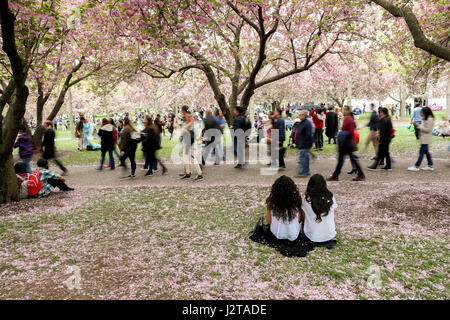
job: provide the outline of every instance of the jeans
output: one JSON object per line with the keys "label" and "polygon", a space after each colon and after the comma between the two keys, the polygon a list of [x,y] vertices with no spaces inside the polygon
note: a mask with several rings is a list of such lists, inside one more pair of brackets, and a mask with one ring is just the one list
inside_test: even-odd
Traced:
{"label": "jeans", "polygon": [[386,164],[385,168],[387,169],[391,169],[391,161],[390,157],[389,148],[390,143],[380,143],[378,147],[378,153],[376,158],[374,167],[376,168],[379,162],[384,161],[382,160],[386,159]]}
{"label": "jeans", "polygon": [[428,166],[433,167],[433,163],[431,155],[429,151],[429,146],[426,144],[421,144],[421,146],[419,152],[419,157],[415,165],[417,167],[419,167],[421,164],[424,156],[425,154],[428,162]]}
{"label": "jeans", "polygon": [[220,164],[220,152],[215,152],[216,149],[218,149],[218,144],[215,143],[214,137],[213,136],[211,141],[206,141],[205,148],[205,149],[202,155],[202,165],[205,165],[208,157],[208,151],[212,149],[211,155],[214,150],[215,164]]}
{"label": "jeans", "polygon": [[31,174],[32,172],[32,170],[30,164],[31,158],[23,158],[21,159],[24,164],[25,164],[27,171],[27,173]]}
{"label": "jeans", "polygon": [[144,167],[142,168],[147,169],[149,168],[149,164],[152,163],[152,170],[157,170],[158,161],[155,159],[157,158],[151,159],[150,154],[150,152],[144,151],[144,158],[145,160]]}
{"label": "jeans", "polygon": [[61,191],[65,191],[69,189],[69,188],[65,182],[59,179],[50,178],[47,180],[48,184],[49,184],[55,188],[58,187]]}
{"label": "jeans", "polygon": [[113,150],[105,151],[102,150],[101,153],[101,160],[99,168],[101,170],[103,167],[104,162],[106,154],[107,152],[109,155],[109,162],[111,170],[114,170],[115,168],[115,163],[113,155]]}
{"label": "jeans", "polygon": [[338,177],[339,177],[341,171],[344,163],[345,157],[347,154],[349,157],[353,168],[356,168],[359,177],[365,176],[360,166],[358,161],[353,157],[353,152],[352,148],[345,147],[347,148],[340,148],[339,150],[338,159],[338,163],[336,168],[332,176],[337,178]]}
{"label": "jeans", "polygon": [[309,157],[310,149],[300,149],[299,158],[299,169],[298,174],[304,174],[308,175],[310,174],[309,161]]}
{"label": "jeans", "polygon": [[116,145],[115,143],[113,151],[116,156],[119,160],[120,162],[120,153],[118,151],[117,143]]}
{"label": "jeans", "polygon": [[238,164],[244,165],[245,163],[245,141],[238,141],[238,137],[234,137],[233,142],[233,148],[234,154],[238,159]]}
{"label": "jeans", "polygon": [[323,129],[320,129],[316,128],[315,131],[314,135],[315,141],[315,147],[316,149],[320,149],[323,148]]}
{"label": "jeans", "polygon": [[[163,171],[167,170],[163,163],[162,164],[161,160],[156,157],[156,150],[154,149],[150,149],[144,153],[145,157],[145,162],[146,166],[143,167],[146,169],[148,168],[147,174],[152,174],[153,172],[153,170],[158,170],[154,167],[157,167],[158,162],[159,162],[163,170]],[[148,165],[152,162],[152,166]]]}
{"label": "jeans", "polygon": [[135,160],[136,146],[132,147],[130,147],[124,150],[124,154],[120,159],[120,161],[123,167],[126,168],[126,166],[125,162],[128,157],[130,159],[131,167],[131,174],[134,175],[136,170],[136,164]]}

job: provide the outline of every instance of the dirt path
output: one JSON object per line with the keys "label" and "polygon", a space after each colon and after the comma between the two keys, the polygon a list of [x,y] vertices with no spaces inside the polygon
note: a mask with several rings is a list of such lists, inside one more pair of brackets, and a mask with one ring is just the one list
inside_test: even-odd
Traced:
{"label": "dirt path", "polygon": [[[274,179],[283,174],[293,177],[296,175],[296,159],[290,157],[287,161],[287,169],[274,174],[264,165],[249,164],[244,170],[233,169],[233,165],[227,164],[218,166],[207,165],[204,170],[204,181],[196,183],[180,180],[178,174],[182,172],[182,166],[168,164],[169,174],[162,176],[160,171],[149,177],[144,177],[145,171],[140,171],[141,165],[137,164],[136,179],[120,179],[129,173],[129,169],[124,171],[120,167],[113,171],[106,169],[100,172],[95,170],[95,166],[70,166],[67,182],[75,187],[91,187],[132,186],[190,186],[197,185],[201,186],[208,185],[267,185],[273,183]],[[365,172],[367,180],[363,184],[395,182],[413,183],[436,182],[450,182],[450,159],[435,160],[435,172],[410,172],[406,169],[414,163],[411,159],[397,159],[393,165],[393,172],[373,172],[366,170],[366,166],[370,164],[370,160],[362,160],[361,164]],[[311,172],[329,176],[334,170],[337,159],[319,159],[311,162]],[[344,165],[340,178],[343,181],[350,181],[352,177],[346,173],[352,168],[348,159]],[[295,178],[299,184],[309,179]]]}

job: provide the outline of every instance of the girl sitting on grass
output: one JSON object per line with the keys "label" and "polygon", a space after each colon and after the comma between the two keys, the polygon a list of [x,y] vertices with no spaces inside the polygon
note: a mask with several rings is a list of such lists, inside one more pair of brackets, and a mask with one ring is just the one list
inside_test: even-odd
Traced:
{"label": "girl sitting on grass", "polygon": [[291,178],[283,175],[276,180],[273,185],[269,196],[266,201],[267,206],[266,217],[267,221],[270,226],[271,233],[278,239],[287,239],[294,242],[298,237],[300,233],[300,226],[302,201],[300,193],[296,185]]}
{"label": "girl sitting on grass", "polygon": [[319,174],[315,174],[310,179],[308,183],[306,192],[303,198],[301,207],[302,211],[302,234],[307,237],[311,241],[317,243],[333,240],[336,235],[334,216],[334,210],[338,207],[335,199],[332,193],[327,189],[326,182],[323,176]]}

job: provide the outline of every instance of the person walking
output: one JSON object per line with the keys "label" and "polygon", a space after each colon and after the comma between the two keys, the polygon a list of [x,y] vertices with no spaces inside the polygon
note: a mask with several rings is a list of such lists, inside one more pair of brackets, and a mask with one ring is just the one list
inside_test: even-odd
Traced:
{"label": "person walking", "polygon": [[34,149],[31,135],[27,132],[27,130],[26,125],[21,125],[19,129],[19,135],[17,140],[14,145],[14,148],[19,148],[19,154],[20,158],[25,165],[28,173],[31,174],[32,170],[30,164],[34,151]]}
{"label": "person walking", "polygon": [[[231,128],[234,132],[233,137],[233,148],[234,156],[238,158],[238,164],[233,168],[239,169],[243,169],[245,162],[245,133],[247,129],[246,126],[246,117],[242,114],[243,110],[239,107],[234,107],[233,111],[235,118],[233,124]],[[237,131],[242,130],[243,132]]]}
{"label": "person walking", "polygon": [[218,121],[219,123],[219,129],[221,134],[220,138],[216,142],[216,147],[212,152],[214,157],[215,155],[216,150],[218,150],[219,154],[219,158],[221,161],[225,161],[225,158],[223,146],[222,140],[223,142],[223,132],[226,125],[226,123],[224,119],[220,114],[219,108],[215,108],[214,111],[214,115]]}
{"label": "person walking", "polygon": [[162,169],[162,175],[166,174],[168,170],[164,165],[161,160],[157,158],[156,154],[157,150],[161,149],[160,142],[160,134],[157,126],[153,122],[151,118],[146,116],[143,123],[145,127],[142,133],[143,134],[142,145],[142,150],[144,154],[145,159],[145,163],[143,169],[147,171],[145,176],[153,176],[153,165],[155,162],[159,162]]}
{"label": "person walking", "polygon": [[420,143],[421,144],[419,152],[419,156],[417,161],[414,166],[408,168],[409,171],[419,171],[424,156],[427,156],[428,166],[420,169],[428,171],[434,171],[434,166],[430,151],[429,150],[429,145],[431,145],[433,140],[433,136],[432,132],[434,127],[434,117],[433,113],[429,107],[425,107],[421,109],[422,123],[415,122],[416,129],[419,133]]}
{"label": "person walking", "polygon": [[208,155],[210,152],[211,147],[208,146],[213,145],[212,150],[215,150],[215,165],[220,165],[220,155],[218,151],[217,143],[215,140],[217,136],[221,137],[220,126],[218,119],[214,116],[212,111],[210,107],[206,107],[206,116],[204,120],[204,129],[205,149],[202,155],[202,165],[205,166]]}
{"label": "person walking", "polygon": [[420,136],[420,126],[418,125],[422,124],[422,108],[420,104],[421,103],[417,103],[412,113],[411,118],[411,124],[414,125],[415,131],[415,135],[417,140],[419,140]]}
{"label": "person walking", "polygon": [[63,175],[66,175],[68,171],[66,167],[56,158],[55,135],[55,131],[51,128],[52,122],[48,120],[44,122],[44,132],[42,146],[42,150],[43,158],[47,160],[53,160],[63,172],[62,176]]}
{"label": "person walking", "polygon": [[96,169],[100,171],[104,168],[103,167],[104,162],[106,153],[110,154],[109,155],[109,164],[110,170],[115,170],[115,163],[113,153],[114,148],[115,144],[114,137],[114,131],[115,129],[113,125],[109,123],[109,122],[105,117],[102,121],[102,126],[98,133],[101,139],[101,159],[100,166]]}
{"label": "person walking", "polygon": [[381,112],[381,119],[379,123],[378,139],[379,139],[378,153],[375,159],[375,163],[367,167],[369,171],[375,171],[380,163],[386,158],[386,166],[381,169],[388,171],[392,171],[391,165],[391,161],[389,152],[389,148],[391,141],[392,137],[393,127],[391,119],[389,116],[389,112],[387,108],[383,108]]}
{"label": "person walking", "polygon": [[126,117],[124,121],[124,127],[121,133],[121,137],[120,141],[119,146],[121,153],[120,163],[124,170],[127,168],[125,162],[128,157],[130,159],[131,169],[131,174],[124,178],[135,178],[136,164],[135,159],[135,155],[137,147],[138,140],[136,136],[137,133],[128,117]]}
{"label": "person walking", "polygon": [[336,139],[338,131],[338,117],[333,107],[330,107],[325,120],[325,124],[326,130],[325,128],[325,133],[328,138],[328,144],[331,144],[331,139],[333,139],[335,145],[336,143]]}
{"label": "person walking", "polygon": [[278,141],[276,141],[276,145],[278,150],[278,159],[272,159],[272,163],[278,163],[278,168],[282,170],[286,169],[286,167],[284,159],[285,150],[284,146],[285,136],[285,121],[283,117],[282,116],[282,112],[281,107],[277,106],[274,111],[273,116],[274,121],[275,121],[273,129],[278,130]]}
{"label": "person walking", "polygon": [[193,146],[195,141],[194,124],[194,117],[186,104],[181,110],[184,118],[184,124],[181,132],[181,136],[183,147],[183,155],[184,171],[184,175],[180,178],[184,180],[191,178],[191,164],[197,172],[197,176],[194,180],[194,182],[198,182],[204,180],[203,175],[200,166],[193,153]]}
{"label": "person walking", "polygon": [[339,176],[341,172],[344,162],[346,154],[348,155],[352,163],[352,167],[356,168],[358,176],[351,180],[356,181],[360,181],[365,180],[365,176],[357,160],[355,159],[353,154],[356,143],[354,136],[356,125],[349,106],[344,106],[343,110],[344,116],[344,120],[342,126],[342,130],[339,134],[338,139],[338,163],[336,168],[331,177],[328,178],[327,181],[339,181]]}
{"label": "person walking", "polygon": [[366,152],[369,144],[372,143],[374,147],[375,155],[375,157],[371,158],[371,160],[375,160],[378,154],[379,142],[377,137],[377,133],[379,129],[380,123],[379,115],[377,111],[376,112],[374,103],[370,103],[371,116],[369,122],[367,126],[370,130],[369,134],[365,141],[364,146],[364,153]]}
{"label": "person walking", "polygon": [[295,134],[294,138],[294,142],[300,150],[299,157],[299,167],[297,177],[305,177],[310,175],[309,158],[310,150],[312,146],[313,142],[313,138],[312,127],[311,121],[307,119],[308,114],[308,110],[301,110],[299,114],[300,123],[297,125]]}

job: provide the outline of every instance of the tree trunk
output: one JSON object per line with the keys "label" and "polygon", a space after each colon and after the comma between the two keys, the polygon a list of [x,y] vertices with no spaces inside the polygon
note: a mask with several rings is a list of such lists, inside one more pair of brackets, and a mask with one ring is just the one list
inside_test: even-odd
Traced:
{"label": "tree trunk", "polygon": [[447,80],[446,93],[446,116],[447,120],[450,120],[450,76]]}
{"label": "tree trunk", "polygon": [[13,156],[11,153],[5,162],[0,162],[0,203],[6,203],[15,201],[19,201],[19,193],[16,176],[14,170],[14,165]]}
{"label": "tree trunk", "polygon": [[15,15],[9,10],[8,1],[0,1],[0,18],[2,41],[2,49],[7,55],[10,62],[15,87],[14,96],[4,119],[2,115],[3,105],[0,111],[1,128],[0,132],[1,136],[0,145],[0,203],[4,203],[19,200],[18,188],[13,166],[13,157],[12,155],[14,143],[16,139],[19,127],[23,120],[26,108],[26,104],[29,93],[28,87],[25,85],[27,75],[27,71],[24,67],[22,58],[19,55],[15,41],[14,27]]}
{"label": "tree trunk", "polygon": [[34,143],[37,147],[41,146],[43,130],[43,110],[45,103],[41,97],[38,97],[36,105],[36,128],[34,133],[32,137]]}
{"label": "tree trunk", "polygon": [[406,98],[405,94],[404,85],[403,81],[401,79],[400,88],[400,120],[405,120],[406,118]]}
{"label": "tree trunk", "polygon": [[72,138],[75,138],[75,128],[73,112],[72,97],[71,91],[69,91],[69,119],[71,135]]}

